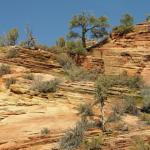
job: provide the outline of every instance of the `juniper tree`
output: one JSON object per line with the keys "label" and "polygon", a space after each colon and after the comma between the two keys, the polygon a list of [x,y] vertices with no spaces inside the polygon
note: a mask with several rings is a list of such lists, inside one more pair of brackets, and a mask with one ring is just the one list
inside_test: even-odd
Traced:
{"label": "juniper tree", "polygon": [[98,17],[96,17],[88,13],[82,12],[83,13],[73,16],[73,17],[70,22],[70,31],[68,35],[69,38],[74,39],[81,39],[83,47],[86,48],[87,48],[87,46],[86,42],[87,38],[101,38],[108,34],[106,28],[109,27],[108,20],[108,18],[104,16]]}

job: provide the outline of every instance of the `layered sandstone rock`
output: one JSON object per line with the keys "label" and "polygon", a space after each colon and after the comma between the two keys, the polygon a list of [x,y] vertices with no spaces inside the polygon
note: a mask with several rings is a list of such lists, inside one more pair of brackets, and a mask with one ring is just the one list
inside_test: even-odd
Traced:
{"label": "layered sandstone rock", "polygon": [[130,33],[125,36],[118,38],[113,37],[113,39],[108,43],[99,48],[97,48],[92,52],[92,56],[101,58],[102,57],[104,61],[105,73],[108,74],[119,74],[125,71],[130,75],[141,74],[147,83],[150,82],[150,81],[146,81],[150,75],[150,33],[149,29],[150,23],[148,22],[143,22],[143,23],[136,25],[134,31]]}

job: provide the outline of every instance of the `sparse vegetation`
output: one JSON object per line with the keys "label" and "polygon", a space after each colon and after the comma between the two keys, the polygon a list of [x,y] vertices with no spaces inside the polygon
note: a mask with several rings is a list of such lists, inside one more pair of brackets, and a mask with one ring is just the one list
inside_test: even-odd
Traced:
{"label": "sparse vegetation", "polygon": [[134,21],[133,17],[129,14],[124,14],[122,18],[120,20],[121,25],[114,27],[113,30],[114,33],[120,35],[118,36],[122,36],[132,31],[133,31],[133,27],[134,27],[133,23]]}
{"label": "sparse vegetation", "polygon": [[26,28],[26,40],[21,42],[20,44],[21,46],[29,49],[34,49],[32,50],[36,49],[36,40],[34,36],[33,35],[32,31],[29,27],[28,25]]}
{"label": "sparse vegetation", "polygon": [[107,94],[107,90],[110,88],[111,82],[109,82],[109,78],[108,78],[105,76],[101,75],[97,80],[95,86],[95,97],[96,101],[95,99],[95,104],[99,106],[100,108],[100,114],[101,118],[100,116],[101,127],[103,131],[106,131],[105,127],[106,119],[104,118],[105,116],[104,111],[104,107],[107,100],[108,95]]}
{"label": "sparse vegetation", "polygon": [[16,79],[12,77],[11,78],[7,78],[5,82],[6,89],[7,88],[11,87],[9,86],[16,83]]}
{"label": "sparse vegetation", "polygon": [[57,60],[59,63],[63,68],[65,70],[71,69],[75,64],[76,63],[72,60],[73,59],[66,54],[67,53],[63,53],[57,56]]}
{"label": "sparse vegetation", "polygon": [[93,137],[92,139],[85,140],[83,144],[83,148],[86,150],[98,150],[102,149],[102,146],[104,142],[103,139],[102,135],[98,135],[100,136]]}
{"label": "sparse vegetation", "polygon": [[149,150],[150,149],[150,145],[145,142],[144,142],[143,138],[139,137],[136,137],[133,142],[132,146],[131,146],[130,150]]}
{"label": "sparse vegetation", "polygon": [[77,109],[80,115],[84,117],[91,116],[93,116],[92,106],[89,104],[82,104],[80,105],[79,105]]}
{"label": "sparse vegetation", "polygon": [[150,125],[150,114],[146,113],[140,113],[140,115],[139,116],[141,120],[146,122],[147,125]]}
{"label": "sparse vegetation", "polygon": [[126,113],[133,114],[134,115],[138,115],[139,112],[137,107],[136,106],[136,99],[134,97],[130,96],[126,96],[124,99],[124,105],[125,109],[124,107]]}
{"label": "sparse vegetation", "polygon": [[83,141],[84,137],[84,133],[87,128],[87,123],[83,122],[78,122],[74,128],[72,129],[67,130],[65,134],[60,140],[60,145],[59,143],[60,149],[65,150],[72,150],[76,149],[80,147]]}
{"label": "sparse vegetation", "polygon": [[46,128],[41,129],[41,135],[44,136],[48,135],[50,132],[50,130],[49,129],[45,127]]}
{"label": "sparse vegetation", "polygon": [[56,44],[57,46],[62,48],[65,47],[66,43],[65,38],[64,37],[60,37],[56,42]]}
{"label": "sparse vegetation", "polygon": [[34,80],[34,75],[32,73],[24,75],[24,78],[30,80]]}
{"label": "sparse vegetation", "polygon": [[7,40],[8,44],[9,45],[13,45],[11,46],[15,45],[19,36],[19,32],[17,28],[14,28],[10,30],[6,35]]}
{"label": "sparse vegetation", "polygon": [[10,74],[11,73],[10,66],[3,64],[1,64],[0,67],[0,76],[7,74]]}
{"label": "sparse vegetation", "polygon": [[141,95],[143,99],[143,106],[142,111],[149,113],[150,113],[150,87],[146,87],[141,90]]}
{"label": "sparse vegetation", "polygon": [[17,28],[14,28],[12,29],[6,33],[6,34],[0,37],[0,46],[12,46],[16,45],[17,40],[19,36],[19,32]]}
{"label": "sparse vegetation", "polygon": [[37,90],[38,92],[47,93],[52,92],[56,92],[57,86],[59,82],[57,81],[59,80],[54,79],[56,80],[47,81],[43,81],[39,79],[35,79],[32,86],[32,90]]}
{"label": "sparse vegetation", "polygon": [[14,58],[18,56],[18,50],[14,48],[10,48],[12,49],[9,49],[6,55],[7,58]]}

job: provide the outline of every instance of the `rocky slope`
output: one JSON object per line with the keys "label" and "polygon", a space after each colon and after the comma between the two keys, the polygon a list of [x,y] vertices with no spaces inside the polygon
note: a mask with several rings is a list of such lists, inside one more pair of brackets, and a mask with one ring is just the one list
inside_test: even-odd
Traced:
{"label": "rocky slope", "polygon": [[[85,81],[75,82],[68,80],[64,74],[63,70],[56,60],[56,56],[52,53],[41,50],[34,51],[18,47],[18,56],[15,58],[6,58],[6,52],[9,48],[0,48],[0,63],[4,63],[9,65],[11,69],[11,73],[0,77],[0,150],[47,150],[57,148],[59,139],[63,135],[65,130],[74,126],[75,124],[80,118],[76,109],[79,104],[90,103],[94,101],[94,82]],[[147,82],[150,74],[150,64],[149,59],[150,53],[149,42],[150,34],[146,29],[148,24],[144,23],[138,25],[133,32],[120,39],[113,39],[102,47],[93,50],[93,51],[84,61],[82,65],[89,70],[93,68],[100,72],[104,72],[107,74],[119,74],[124,71],[126,71],[130,74],[141,74]],[[115,132],[107,133],[103,134],[105,138],[103,148],[105,150],[127,150],[132,143],[133,137],[142,135],[146,141],[149,141],[150,135],[150,127],[144,124],[137,116],[129,115],[124,115],[122,119],[129,129],[127,132],[115,130]],[[25,78],[25,76],[30,74],[31,72],[35,78],[39,78],[48,81],[57,78],[61,80],[56,92],[47,94],[33,91],[31,87],[32,87],[34,81]],[[119,103],[121,93],[128,95],[138,96],[138,92],[136,93],[131,91],[127,88],[113,87],[108,91],[109,95],[109,99],[106,104],[105,113],[109,115],[112,105]],[[11,77],[16,78],[16,83],[11,85],[8,90],[5,86],[5,81]],[[86,134],[89,138],[99,133],[99,130],[91,130]],[[41,130],[45,128],[49,129],[49,133],[46,135],[41,134]],[[114,129],[119,127],[117,126],[114,125]],[[98,119],[96,115],[94,119]]]}
{"label": "rocky slope", "polygon": [[103,58],[105,63],[105,73],[108,74],[119,74],[123,72],[124,71],[128,72],[128,74],[141,74],[145,80],[149,82],[148,79],[150,75],[150,27],[150,23],[148,22],[144,22],[135,26],[134,31],[128,34],[123,37],[116,37],[112,35],[112,39],[106,44],[99,48],[93,50],[92,55],[95,57]]}

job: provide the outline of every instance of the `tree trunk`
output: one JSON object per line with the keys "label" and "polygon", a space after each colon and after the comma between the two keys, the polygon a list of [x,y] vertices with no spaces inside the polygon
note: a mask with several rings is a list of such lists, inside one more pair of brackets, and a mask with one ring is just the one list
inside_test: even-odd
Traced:
{"label": "tree trunk", "polygon": [[86,33],[83,28],[82,35],[82,44],[85,49],[86,47],[86,36],[85,38]]}
{"label": "tree trunk", "polygon": [[100,108],[101,112],[101,117],[102,127],[102,131],[105,132],[106,131],[105,126],[104,114],[103,107]]}

